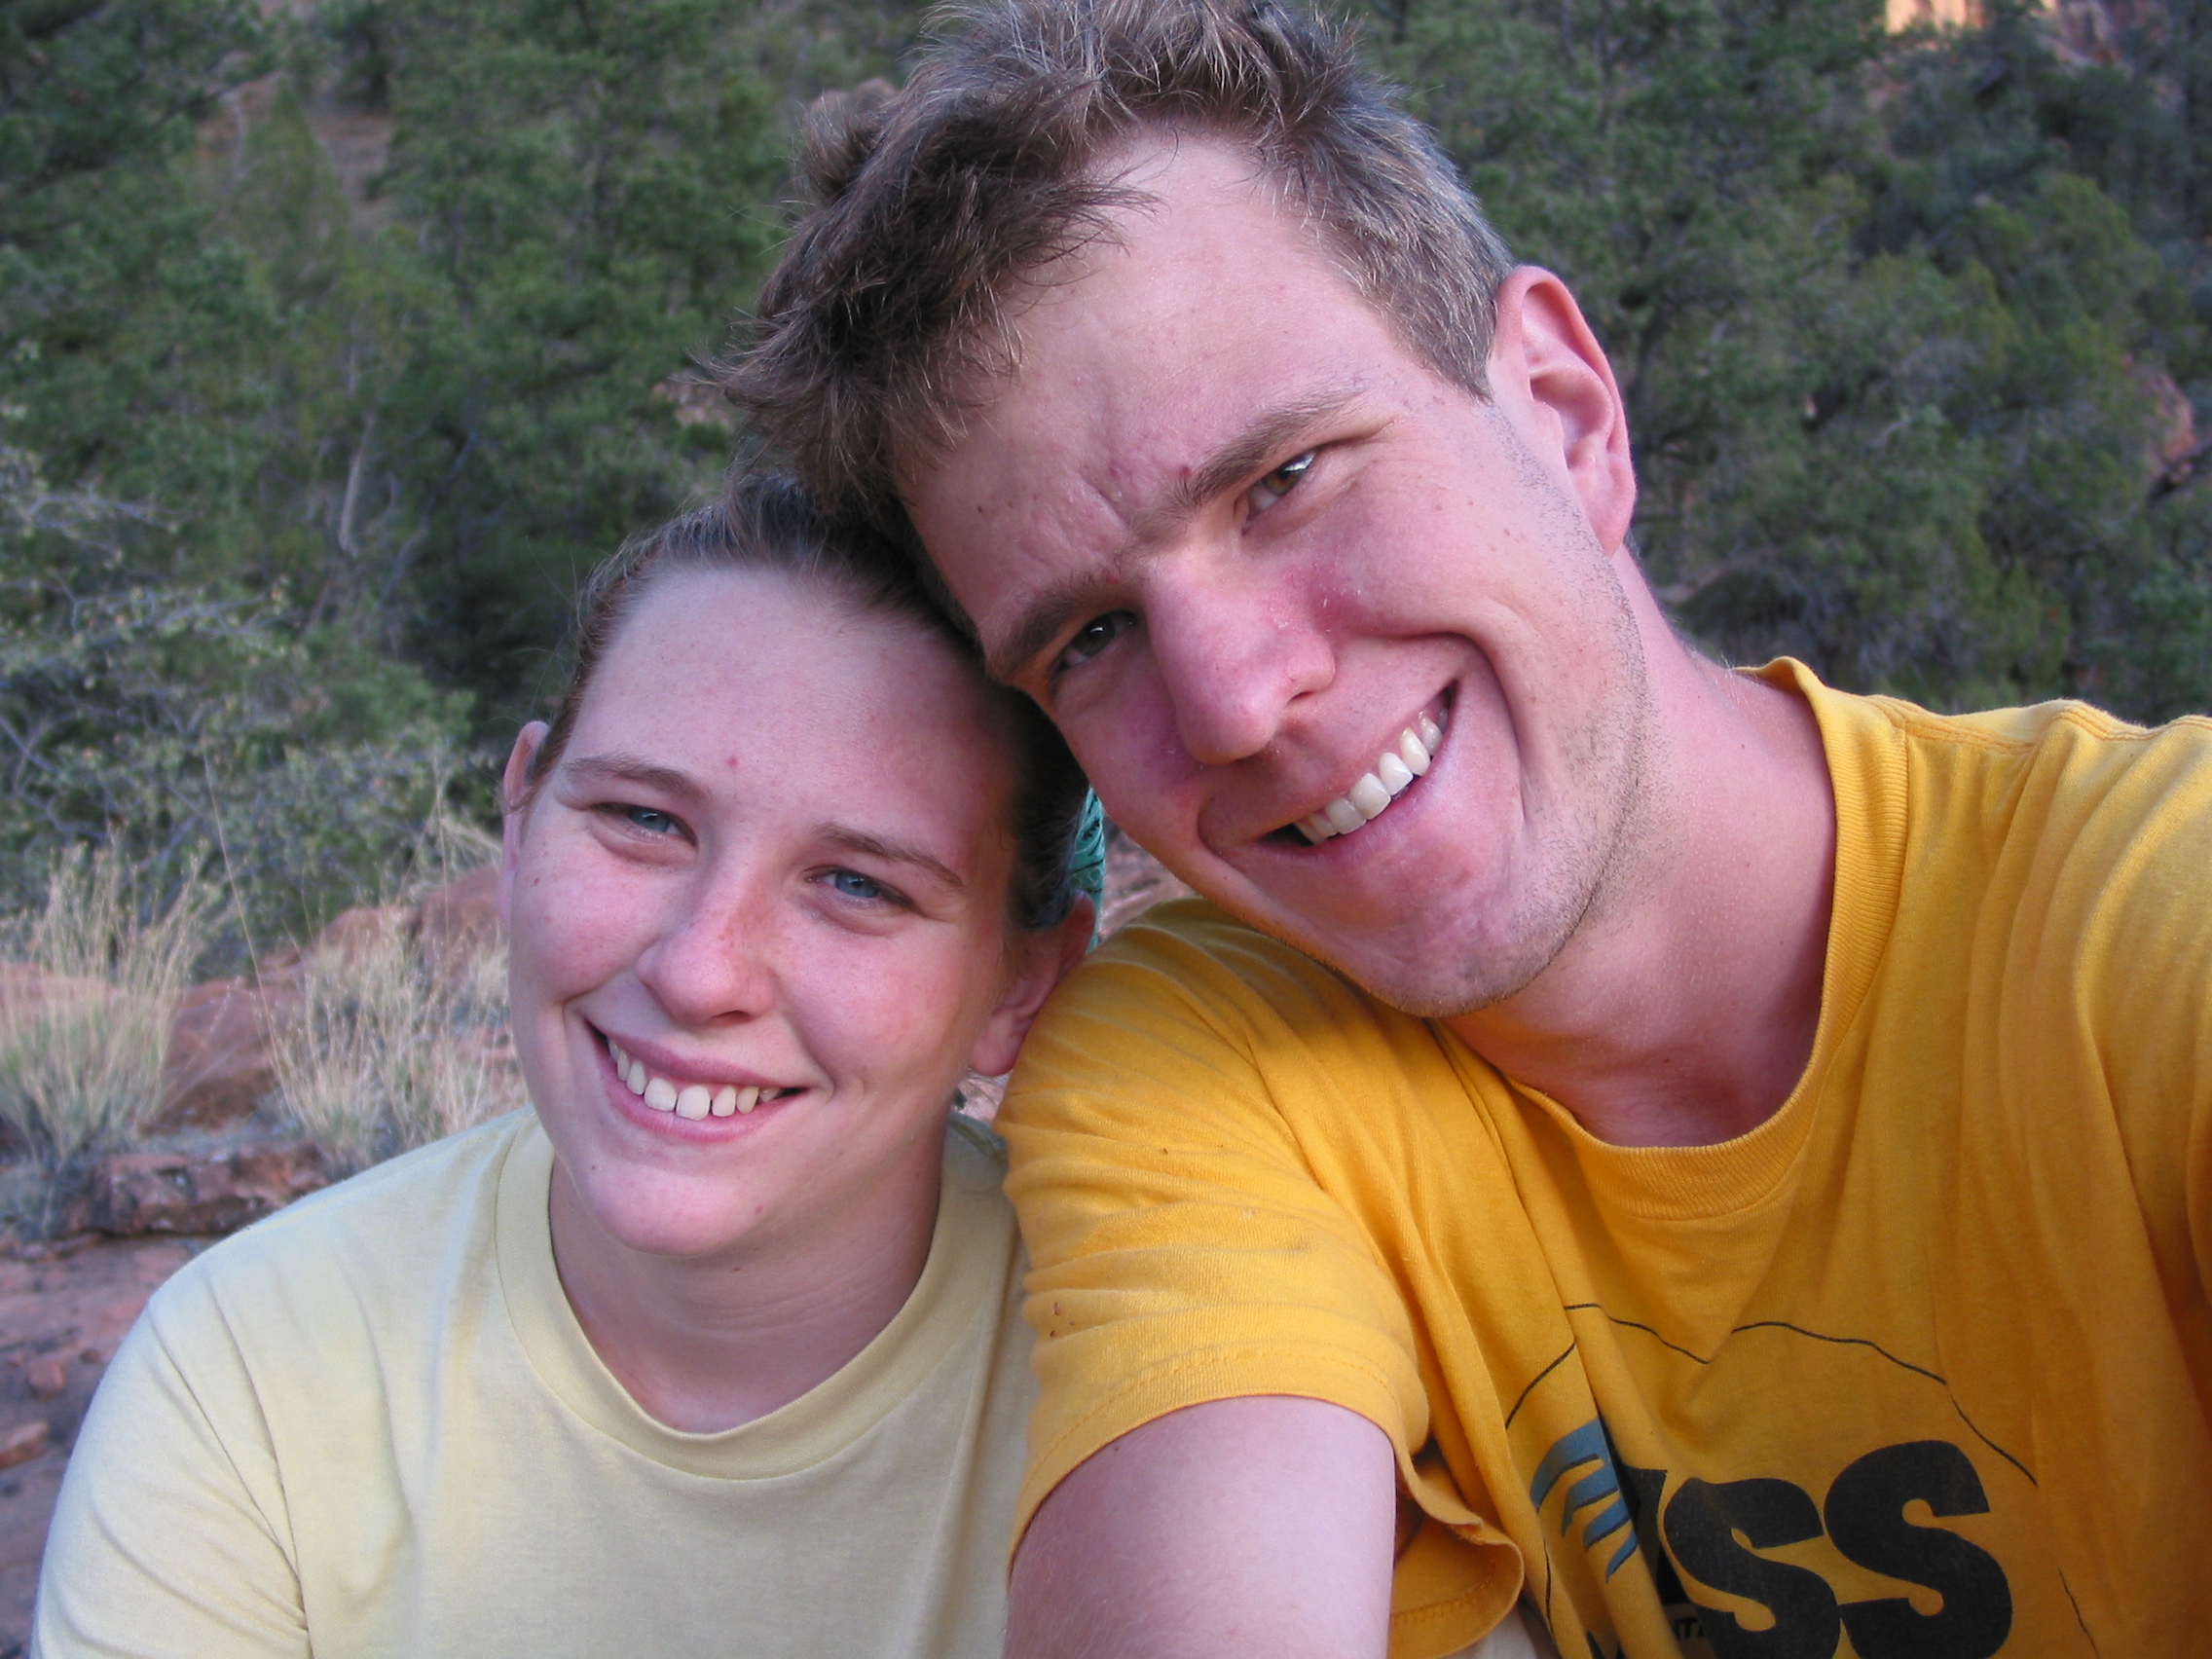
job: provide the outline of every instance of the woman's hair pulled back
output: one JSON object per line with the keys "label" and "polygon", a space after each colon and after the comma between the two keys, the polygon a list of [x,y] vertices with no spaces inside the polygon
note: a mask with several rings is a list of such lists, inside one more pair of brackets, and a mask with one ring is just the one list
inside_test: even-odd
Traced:
{"label": "woman's hair pulled back", "polygon": [[634,537],[593,571],[578,592],[566,680],[547,733],[527,773],[532,791],[557,765],[572,734],[584,698],[610,645],[652,587],[670,576],[721,571],[762,571],[782,575],[852,614],[881,616],[920,628],[975,673],[1005,737],[1014,772],[1012,830],[1015,853],[1010,899],[1014,923],[1029,930],[1051,926],[1065,916],[1078,891],[1072,878],[1071,856],[1083,816],[1088,785],[1057,730],[1027,698],[984,680],[977,648],[923,587],[910,561],[869,530],[830,524],[796,483],[779,474],[752,473],[735,480],[722,498]]}

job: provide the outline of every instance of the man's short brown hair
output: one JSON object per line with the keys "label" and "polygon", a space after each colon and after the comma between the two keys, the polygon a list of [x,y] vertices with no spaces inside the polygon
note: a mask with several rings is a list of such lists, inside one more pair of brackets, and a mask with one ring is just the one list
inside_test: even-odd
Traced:
{"label": "man's short brown hair", "polygon": [[964,412],[1017,364],[1009,295],[1023,278],[1110,232],[1111,214],[1147,199],[1099,172],[1099,166],[1148,131],[1212,137],[1242,147],[1316,228],[1324,249],[1358,293],[1444,378],[1484,396],[1496,289],[1511,262],[1503,244],[1430,136],[1357,61],[1346,30],[1305,10],[1268,0],[999,0],[951,8],[902,92],[879,82],[816,106],[802,140],[802,172],[813,198],[763,290],[752,347],[732,367],[732,390],[830,510],[898,526],[897,469],[957,438]]}

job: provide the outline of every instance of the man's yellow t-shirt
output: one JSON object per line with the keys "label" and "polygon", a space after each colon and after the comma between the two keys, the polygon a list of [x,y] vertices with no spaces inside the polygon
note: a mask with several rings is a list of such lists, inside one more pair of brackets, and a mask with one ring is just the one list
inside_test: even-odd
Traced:
{"label": "man's yellow t-shirt", "polygon": [[937,1225],[922,1277],[889,1327],[832,1377],[777,1412],[723,1433],[682,1433],[647,1416],[598,1358],[561,1289],[546,1215],[553,1149],[527,1110],[375,1169],[267,1220],[190,1264],[157,1294],[104,1379],[68,1469],[42,1572],[31,1653],[46,1659],[166,1655],[236,1659],[749,1655],[1000,1659],[1007,1535],[1034,1386],[1018,1309],[1020,1252],[992,1137],[961,1120],[948,1130]]}
{"label": "man's yellow t-shirt", "polygon": [[1835,893],[1816,1050],[1789,1101],[1751,1134],[1711,1148],[1624,1149],[1596,1142],[1554,1103],[1502,1078],[1442,1026],[1392,1012],[1304,956],[1193,901],[1161,907],[1061,988],[1029,1044],[1001,1121],[1033,1268],[1027,1297],[1043,1388],[1017,1524],[1089,1453],[1166,1411],[1216,1398],[1278,1392],[1344,1404],[1391,1435],[1407,1493],[1391,1647],[1398,1659],[1446,1653],[1491,1626],[1524,1587],[1568,1659],[1700,1652],[1780,1659],[2181,1654],[2212,1648],[2212,722],[2193,719],[2148,733],[2070,703],[1961,719],[1828,690],[1793,662],[1764,672],[1812,701],[1839,809]]}

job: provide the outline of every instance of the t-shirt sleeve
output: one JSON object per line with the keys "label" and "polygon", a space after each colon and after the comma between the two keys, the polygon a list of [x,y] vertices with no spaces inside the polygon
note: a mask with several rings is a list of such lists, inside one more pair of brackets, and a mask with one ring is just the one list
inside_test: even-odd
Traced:
{"label": "t-shirt sleeve", "polygon": [[42,1564],[30,1652],[45,1659],[306,1659],[310,1646],[275,1458],[245,1365],[202,1276],[189,1270],[156,1296],[121,1348],[99,1387],[70,1458]]}
{"label": "t-shirt sleeve", "polygon": [[2027,1076],[2048,1075],[2058,1048],[2084,1039],[2094,1049],[2171,1307],[2202,1310],[2212,1282],[2212,723],[2187,719],[2139,740],[2140,753],[2076,827],[2048,880],[2046,909],[2035,913],[2042,931],[2018,941],[2037,991],[2033,1016],[2011,1033],[2011,1062]]}
{"label": "t-shirt sleeve", "polygon": [[1039,1338],[1035,1360],[1042,1387],[1014,1535],[1053,1487],[1094,1451],[1150,1420],[1186,1406],[1231,1397],[1276,1394],[1323,1399],[1367,1417],[1392,1438],[1404,1468],[1428,1435],[1427,1408],[1405,1305],[1359,1220],[1322,1179],[1329,1150],[1307,1131],[1322,1082],[1288,1061],[1311,1050],[1301,1022],[1329,1020],[1329,1011],[1295,970],[1258,951],[1233,965],[1175,931],[1140,927],[1106,948],[1063,985],[1030,1038],[998,1124],[1011,1146],[1010,1184],[1032,1262],[1024,1309]]}

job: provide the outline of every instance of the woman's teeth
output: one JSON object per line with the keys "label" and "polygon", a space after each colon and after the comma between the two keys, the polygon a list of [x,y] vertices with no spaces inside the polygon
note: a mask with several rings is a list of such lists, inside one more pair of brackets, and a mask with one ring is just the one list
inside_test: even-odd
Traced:
{"label": "woman's teeth", "polygon": [[1423,715],[1414,726],[1403,731],[1396,747],[1382,754],[1374,769],[1357,780],[1346,793],[1296,826],[1314,845],[1336,835],[1347,834],[1379,817],[1413,781],[1427,770],[1444,735],[1438,722]]}
{"label": "woman's teeth", "polygon": [[633,1093],[642,1096],[647,1107],[691,1121],[750,1114],[761,1100],[773,1100],[797,1091],[791,1088],[739,1088],[725,1085],[717,1088],[698,1084],[680,1087],[666,1079],[648,1073],[643,1063],[627,1055],[610,1038],[606,1043],[618,1075]]}

